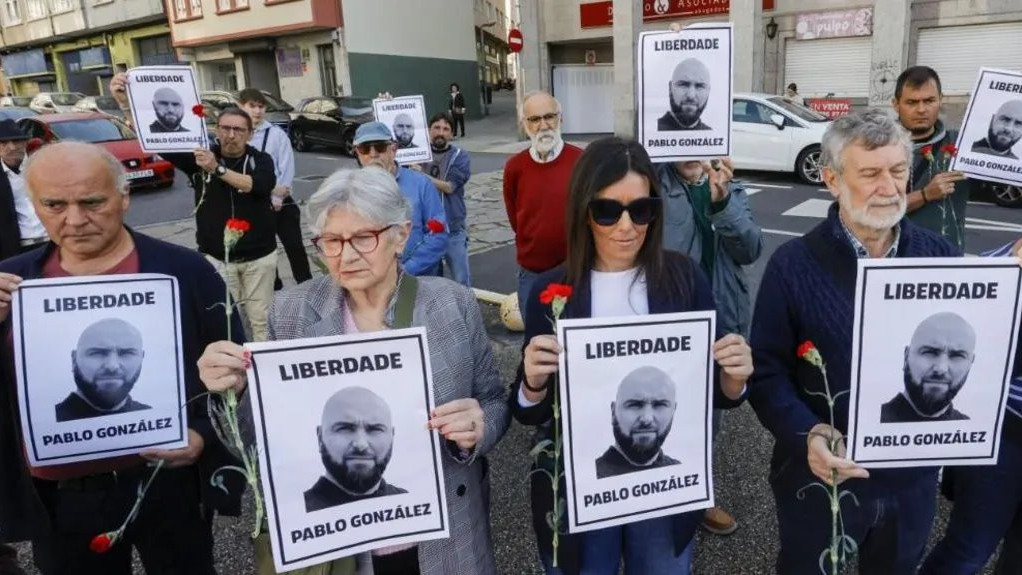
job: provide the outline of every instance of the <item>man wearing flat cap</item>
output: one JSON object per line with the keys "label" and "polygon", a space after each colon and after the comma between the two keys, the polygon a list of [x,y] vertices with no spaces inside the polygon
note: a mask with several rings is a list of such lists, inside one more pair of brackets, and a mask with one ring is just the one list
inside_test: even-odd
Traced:
{"label": "man wearing flat cap", "polygon": [[0,261],[35,248],[47,242],[49,238],[29,199],[25,183],[20,171],[30,136],[18,126],[13,119],[0,120],[0,163],[3,169],[0,178]]}

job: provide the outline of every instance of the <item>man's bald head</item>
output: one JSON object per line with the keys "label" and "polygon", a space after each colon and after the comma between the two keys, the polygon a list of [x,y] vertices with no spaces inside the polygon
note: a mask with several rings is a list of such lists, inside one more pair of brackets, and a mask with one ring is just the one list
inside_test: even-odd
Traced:
{"label": "man's bald head", "polygon": [[707,104],[710,87],[710,72],[703,62],[694,58],[689,58],[680,62],[675,68],[670,82],[669,91],[671,110],[681,124],[687,127],[697,124]]}
{"label": "man's bald head", "polygon": [[988,132],[988,141],[991,149],[1004,154],[1016,145],[1022,137],[1022,100],[1012,100],[1002,104],[992,117]]}
{"label": "man's bald head", "polygon": [[375,393],[364,387],[352,386],[339,391],[330,397],[324,406],[321,423],[318,432],[322,460],[327,473],[345,489],[356,494],[365,493],[375,488],[381,479],[392,454],[394,432],[391,411],[386,402]]}
{"label": "man's bald head", "polygon": [[629,373],[619,385],[615,402],[611,404],[614,432],[618,447],[628,458],[635,462],[643,462],[657,455],[671,428],[676,407],[676,385],[666,372],[651,366],[643,366]]}
{"label": "man's bald head", "polygon": [[394,117],[393,127],[392,125],[394,137],[400,147],[407,147],[411,145],[414,138],[415,131],[412,116],[406,113],[401,113]]}
{"label": "man's bald head", "polygon": [[90,403],[104,409],[112,409],[126,399],[139,377],[144,357],[142,333],[128,322],[115,318],[109,318],[91,324],[80,334],[76,348],[72,353],[72,368],[77,387]]}
{"label": "man's bald head", "polygon": [[392,424],[390,408],[377,394],[363,387],[353,386],[338,391],[328,399],[323,408],[322,421],[323,427],[328,427],[338,420],[345,417],[349,414],[357,414],[375,423],[379,423],[391,428]]}
{"label": "man's bald head", "polygon": [[183,106],[181,96],[174,90],[167,87],[163,87],[156,90],[153,97],[153,104],[159,123],[169,129],[176,129],[181,123],[183,116]]}
{"label": "man's bald head", "polygon": [[[102,182],[103,189],[112,189],[123,195],[129,195],[129,186],[123,164],[102,146],[80,141],[69,140],[50,144],[41,147],[25,160],[22,171],[29,196],[33,197],[33,190],[48,183],[68,182],[78,178],[68,178],[73,174],[79,177],[88,177],[97,183]],[[38,182],[34,187],[33,181]]]}
{"label": "man's bald head", "polygon": [[905,352],[904,381],[907,393],[916,409],[926,415],[938,415],[946,408],[964,385],[975,358],[976,333],[973,327],[961,316],[952,312],[941,312],[925,318],[917,327]]}

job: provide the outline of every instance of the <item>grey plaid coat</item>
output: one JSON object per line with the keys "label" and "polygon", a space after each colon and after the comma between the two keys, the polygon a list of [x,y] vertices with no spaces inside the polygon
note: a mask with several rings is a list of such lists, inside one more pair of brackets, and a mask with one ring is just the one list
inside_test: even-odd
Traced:
{"label": "grey plaid coat", "polygon": [[[482,440],[467,458],[460,457],[458,448],[452,443],[441,452],[450,518],[451,538],[419,543],[420,570],[423,575],[487,575],[496,573],[489,524],[489,487],[484,457],[503,436],[509,424],[509,414],[505,394],[478,305],[470,289],[442,278],[420,277],[411,326],[426,328],[434,386],[436,406],[460,398],[475,397],[484,411],[485,430]],[[345,300],[342,289],[327,275],[278,294],[270,309],[269,320],[269,340],[279,340],[344,334],[342,310]],[[372,574],[371,559],[365,554],[359,557],[359,574]]]}

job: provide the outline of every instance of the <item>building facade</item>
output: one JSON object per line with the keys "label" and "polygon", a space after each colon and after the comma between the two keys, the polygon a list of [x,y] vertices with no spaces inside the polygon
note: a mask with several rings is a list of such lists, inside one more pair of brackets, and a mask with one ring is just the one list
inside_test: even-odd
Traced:
{"label": "building facade", "polygon": [[507,42],[510,20],[503,0],[474,0],[475,6],[474,10],[477,58],[479,69],[479,80],[493,86],[498,86],[509,77],[508,66],[508,56],[509,52]]}
{"label": "building facade", "polygon": [[[731,20],[735,26],[735,86],[749,85],[751,90],[780,94],[789,83],[796,83],[803,98],[845,99],[854,107],[890,104],[897,75],[907,66],[918,64],[932,66],[942,78],[945,97],[944,115],[951,124],[959,122],[981,65],[1022,71],[1022,0],[979,0],[967,3],[956,0],[814,0],[642,0],[642,30],[664,30],[672,21],[685,25],[698,22]],[[613,6],[621,0],[524,0],[518,5],[527,49],[535,51],[523,60],[538,73],[524,74],[525,89],[549,89],[564,105],[564,130],[569,133],[613,132],[614,94]]]}

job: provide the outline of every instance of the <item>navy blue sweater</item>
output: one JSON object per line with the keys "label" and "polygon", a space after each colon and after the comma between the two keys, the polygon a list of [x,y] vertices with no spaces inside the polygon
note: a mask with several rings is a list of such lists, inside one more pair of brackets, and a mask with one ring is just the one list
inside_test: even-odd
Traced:
{"label": "navy blue sweater", "polygon": [[[806,339],[813,342],[824,360],[832,394],[849,390],[854,314],[854,293],[857,269],[857,258],[838,218],[836,202],[831,208],[827,219],[803,237],[790,240],[773,254],[764,273],[757,298],[751,334],[755,371],[750,381],[748,399],[762,423],[776,439],[773,466],[777,466],[792,457],[806,458],[808,432],[816,424],[829,422],[829,411],[825,399],[807,395],[807,391],[824,392],[823,379],[818,369],[795,355],[798,347]],[[957,250],[939,236],[903,218],[897,257],[947,257],[960,255]],[[871,470],[871,478],[894,481],[909,480],[921,473],[932,472],[932,468]],[[835,404],[835,427],[843,433],[847,432],[849,405],[847,392]]]}

